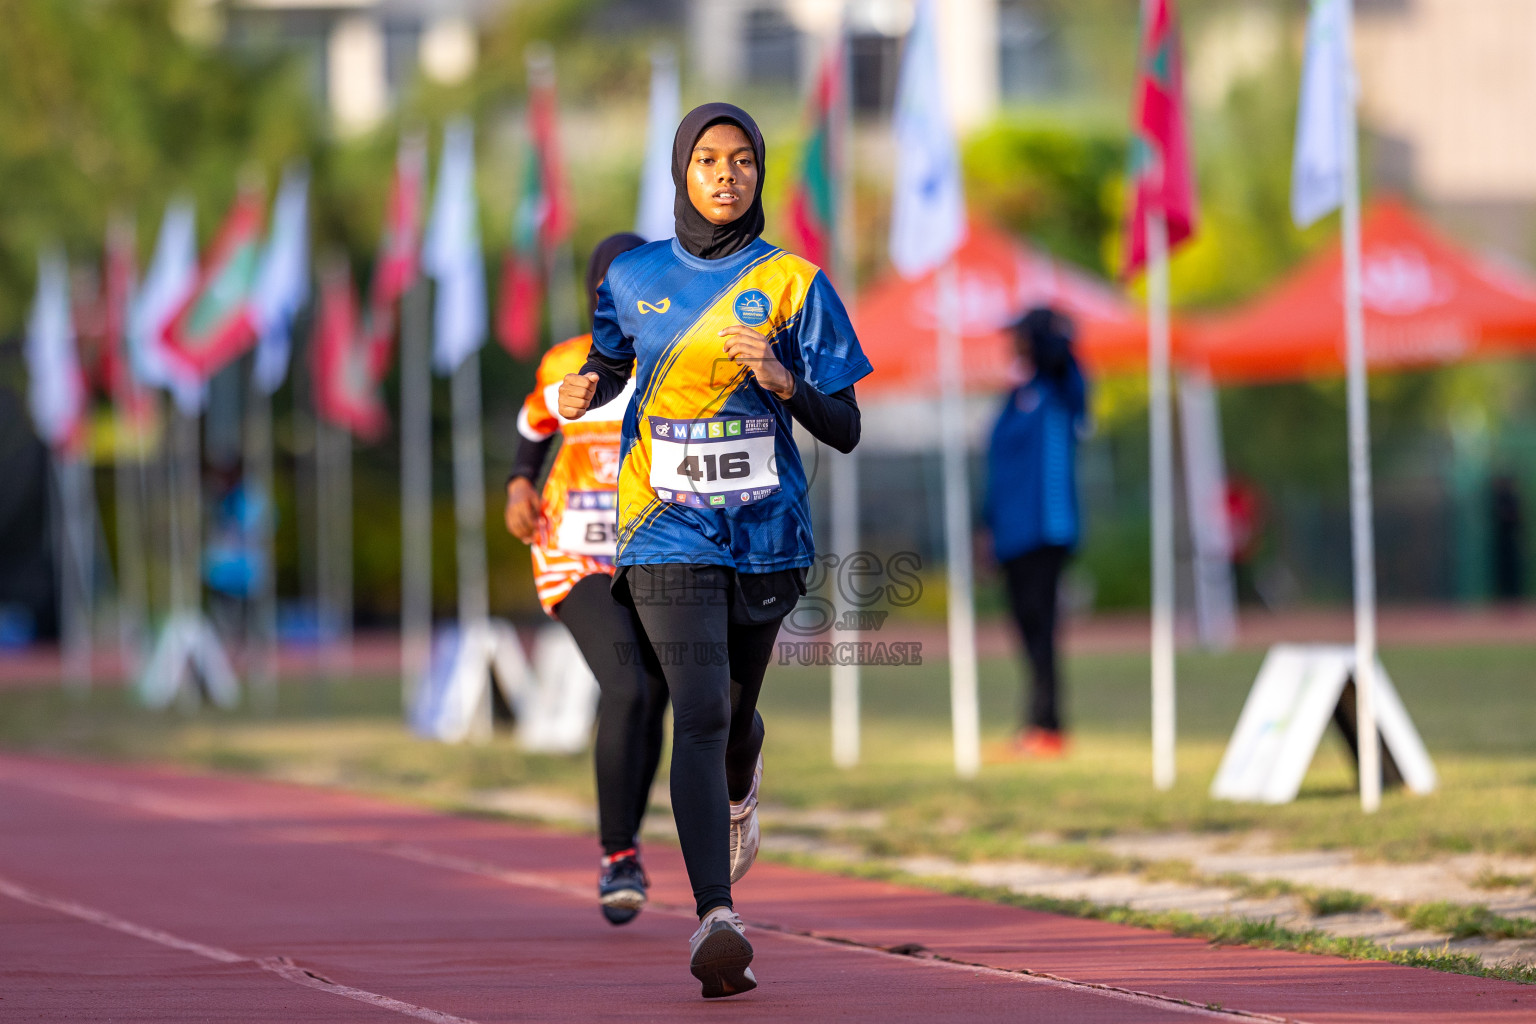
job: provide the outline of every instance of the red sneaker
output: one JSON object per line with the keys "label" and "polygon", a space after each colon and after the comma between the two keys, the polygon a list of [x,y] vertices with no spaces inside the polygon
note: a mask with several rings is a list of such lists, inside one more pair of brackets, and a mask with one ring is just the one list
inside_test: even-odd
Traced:
{"label": "red sneaker", "polygon": [[1012,745],[1018,755],[1026,758],[1038,760],[1056,760],[1066,756],[1068,744],[1065,734],[1059,731],[1031,727],[1015,738]]}

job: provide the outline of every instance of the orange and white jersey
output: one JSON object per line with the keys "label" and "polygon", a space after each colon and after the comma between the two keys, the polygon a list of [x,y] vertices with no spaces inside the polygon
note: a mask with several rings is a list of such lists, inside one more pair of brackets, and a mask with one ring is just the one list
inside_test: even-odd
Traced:
{"label": "orange and white jersey", "polygon": [[518,432],[530,440],[543,441],[559,431],[563,440],[543,488],[538,536],[531,549],[535,583],[540,604],[548,614],[582,578],[597,573],[613,575],[616,540],[616,514],[621,422],[633,393],[633,380],[609,403],[588,411],[580,420],[566,420],[558,414],[558,388],[567,374],[576,373],[586,361],[591,339],[590,334],[568,339],[546,351],[538,367],[534,389],[527,397],[518,418]]}

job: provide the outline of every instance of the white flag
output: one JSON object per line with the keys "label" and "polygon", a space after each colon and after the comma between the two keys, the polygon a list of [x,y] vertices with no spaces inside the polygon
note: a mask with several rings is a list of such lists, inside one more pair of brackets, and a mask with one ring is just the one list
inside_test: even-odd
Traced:
{"label": "white flag", "polygon": [[1345,145],[1354,146],[1354,80],[1351,38],[1351,5],[1349,0],[1312,0],[1307,29],[1292,174],[1291,205],[1293,220],[1298,227],[1306,227],[1342,204],[1345,185]]}
{"label": "white flag", "polygon": [[473,127],[468,120],[458,119],[447,127],[430,220],[423,243],[422,266],[437,284],[434,317],[434,366],[439,374],[448,375],[483,344],[487,331],[487,306],[474,177]]}
{"label": "white flag", "polygon": [[152,260],[131,311],[128,328],[128,344],[132,369],[139,382],[148,387],[170,390],[183,413],[192,414],[200,409],[207,389],[204,385],[183,373],[164,355],[162,338],[165,327],[184,303],[194,287],[198,271],[194,210],[189,200],[177,198],[169,204],[163,218]]}
{"label": "white flag", "polygon": [[674,209],[675,188],[672,177],[672,147],[680,115],[680,89],[675,58],[669,49],[659,49],[652,55],[652,74],[645,160],[642,171],[635,233],[649,241],[672,238],[675,230]]}
{"label": "white flag", "polygon": [[904,277],[917,277],[945,263],[964,240],[966,232],[965,208],[956,146],[944,103],[933,0],[919,0],[913,25],[906,42],[895,101],[894,131],[897,159],[889,250],[892,263]]}
{"label": "white flag", "polygon": [[71,315],[67,264],[63,253],[55,247],[39,254],[37,288],[27,327],[24,354],[29,373],[29,402],[31,414],[39,436],[52,447],[65,445],[74,434],[84,414],[84,388],[76,347],[76,337]]}
{"label": "white flag", "polygon": [[293,319],[308,299],[310,290],[308,222],[308,173],[301,165],[286,169],[274,209],[271,231],[250,297],[250,309],[259,337],[253,372],[257,386],[267,395],[276,391],[287,374],[291,349],[291,330]]}

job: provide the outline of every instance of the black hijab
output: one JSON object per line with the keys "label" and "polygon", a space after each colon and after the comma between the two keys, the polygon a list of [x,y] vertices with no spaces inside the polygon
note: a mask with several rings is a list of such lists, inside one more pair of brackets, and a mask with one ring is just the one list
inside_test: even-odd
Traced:
{"label": "black hijab", "polygon": [[[740,108],[722,101],[697,106],[682,119],[674,139],[672,170],[676,190],[674,202],[675,234],[683,248],[693,255],[705,259],[718,259],[737,253],[753,242],[764,231],[765,221],[761,198],[765,169],[765,147],[760,130],[750,115]],[[758,182],[751,207],[740,217],[728,224],[718,226],[710,222],[693,205],[687,192],[687,174],[696,142],[708,128],[719,123],[733,124],[742,130],[752,145],[758,164]]]}
{"label": "black hijab", "polygon": [[595,315],[597,303],[597,289],[605,277],[613,260],[619,255],[646,244],[644,239],[637,234],[625,232],[608,236],[598,243],[590,256],[585,279],[586,290],[589,300],[589,313]]}

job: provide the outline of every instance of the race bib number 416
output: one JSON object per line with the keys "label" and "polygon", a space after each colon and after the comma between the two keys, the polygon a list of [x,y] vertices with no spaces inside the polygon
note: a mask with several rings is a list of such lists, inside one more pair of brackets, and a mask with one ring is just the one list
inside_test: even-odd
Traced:
{"label": "race bib number 416", "polygon": [[700,508],[738,507],[765,499],[780,489],[775,452],[775,420],[771,417],[743,418],[725,417],[685,420],[648,417],[651,446],[651,485],[659,499]]}

